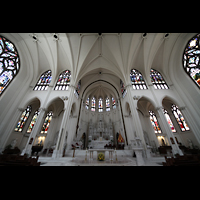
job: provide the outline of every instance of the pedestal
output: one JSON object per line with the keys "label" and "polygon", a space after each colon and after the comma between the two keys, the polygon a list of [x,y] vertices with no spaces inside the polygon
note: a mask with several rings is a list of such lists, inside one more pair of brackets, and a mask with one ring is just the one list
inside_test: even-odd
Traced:
{"label": "pedestal", "polygon": [[145,165],[144,160],[142,156],[142,154],[143,148],[133,148],[134,151],[136,155],[137,163],[138,166],[144,166]]}
{"label": "pedestal", "polygon": [[151,151],[152,147],[148,145],[147,144],[147,148],[146,155],[147,153],[147,158],[151,158]]}

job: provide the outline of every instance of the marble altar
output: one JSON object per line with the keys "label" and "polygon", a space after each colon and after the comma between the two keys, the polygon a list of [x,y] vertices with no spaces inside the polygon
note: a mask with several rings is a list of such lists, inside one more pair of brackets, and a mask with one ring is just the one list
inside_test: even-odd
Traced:
{"label": "marble altar", "polygon": [[103,119],[103,115],[99,114],[97,123],[95,124],[92,123],[92,119],[90,120],[89,127],[88,145],[89,148],[98,149],[104,149],[104,147],[106,144],[108,145],[113,143],[113,129],[111,119],[110,119],[108,124],[105,123]]}

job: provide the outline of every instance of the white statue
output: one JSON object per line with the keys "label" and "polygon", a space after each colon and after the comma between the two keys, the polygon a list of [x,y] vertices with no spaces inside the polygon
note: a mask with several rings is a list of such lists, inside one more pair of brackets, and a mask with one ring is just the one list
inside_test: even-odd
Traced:
{"label": "white statue", "polygon": [[15,139],[11,142],[11,149],[15,149],[14,148],[17,142],[17,138]]}
{"label": "white statue", "polygon": [[26,151],[25,147],[24,147],[21,154],[23,156],[24,155]]}
{"label": "white statue", "polygon": [[37,137],[36,140],[35,144],[38,145],[39,143],[39,139]]}
{"label": "white statue", "polygon": [[193,149],[193,145],[191,140],[189,139],[187,139],[188,143],[189,143],[189,147],[192,149]]}

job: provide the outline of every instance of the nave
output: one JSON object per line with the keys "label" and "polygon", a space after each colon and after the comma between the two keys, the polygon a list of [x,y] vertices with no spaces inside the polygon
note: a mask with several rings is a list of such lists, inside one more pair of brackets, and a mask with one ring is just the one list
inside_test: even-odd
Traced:
{"label": "nave", "polygon": [[[108,153],[106,156],[105,161],[100,161],[96,160],[97,154],[95,151],[92,160],[89,159],[89,153],[87,156],[87,161],[85,161],[85,157],[86,151],[84,150],[77,150],[75,151],[75,155],[73,158],[73,150],[71,150],[65,155],[68,157],[65,157],[53,159],[50,157],[44,157],[40,156],[38,160],[38,162],[42,162],[40,166],[138,166],[136,157],[133,157],[133,151],[131,150],[116,150],[117,154],[117,162],[114,154],[113,158],[113,162],[109,160]],[[142,166],[163,166],[162,164],[165,160],[164,156],[155,156],[157,157],[153,157],[150,159],[144,158],[144,165]]]}

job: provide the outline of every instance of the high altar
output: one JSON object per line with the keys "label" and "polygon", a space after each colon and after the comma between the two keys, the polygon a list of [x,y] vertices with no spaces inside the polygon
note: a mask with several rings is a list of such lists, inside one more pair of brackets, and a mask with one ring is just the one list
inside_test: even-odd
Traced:
{"label": "high altar", "polygon": [[109,123],[106,125],[103,119],[103,115],[101,114],[98,115],[98,120],[96,124],[93,124],[91,119],[90,121],[89,126],[89,131],[88,144],[89,148],[98,149],[103,149],[106,144],[114,143],[113,142],[113,129],[111,119],[109,119]]}

